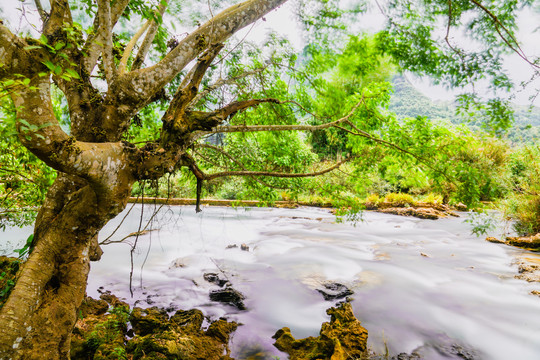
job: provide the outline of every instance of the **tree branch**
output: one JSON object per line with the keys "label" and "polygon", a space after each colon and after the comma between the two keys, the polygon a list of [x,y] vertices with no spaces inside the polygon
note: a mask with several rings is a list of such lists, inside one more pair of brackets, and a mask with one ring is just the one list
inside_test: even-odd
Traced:
{"label": "tree branch", "polygon": [[136,113],[156,93],[160,90],[183,70],[185,66],[207,48],[209,44],[222,43],[238,30],[254,22],[287,0],[248,0],[242,3],[232,6],[214,17],[183,39],[167,56],[154,66],[124,74],[114,93],[123,94],[122,101],[139,105],[132,110]]}
{"label": "tree branch", "polygon": [[99,13],[100,9],[98,7],[98,13],[94,21],[93,27],[95,32],[89,36],[83,48],[88,55],[84,57],[83,61],[84,63],[84,68],[87,74],[91,74],[103,49],[103,45],[106,41],[106,40],[112,32],[112,30],[127,6],[130,0],[116,0],[110,12],[110,28],[101,23],[102,18]]}
{"label": "tree branch", "polygon": [[[207,144],[195,144],[194,147],[199,148],[206,148],[211,149],[221,154],[240,167],[244,171],[248,171],[242,163],[241,163],[231,155],[225,151],[221,148],[213,145]],[[274,186],[270,184],[255,176],[252,176],[253,179],[258,182],[264,186],[271,188],[278,189],[284,189],[281,187]],[[209,160],[204,158],[201,154],[195,151],[195,153],[201,157],[206,161],[209,162]]]}
{"label": "tree branch", "polygon": [[131,39],[129,43],[125,47],[122,57],[120,61],[118,69],[120,74],[124,74],[126,71],[127,63],[136,44],[139,40],[141,36],[145,33],[150,26],[153,20],[147,20],[144,24]]}
{"label": "tree branch", "polygon": [[[140,69],[149,51],[156,34],[159,28],[159,24],[154,20],[152,20],[148,31],[147,32],[142,44],[133,62],[131,69],[132,71],[135,70]],[[162,17],[165,11],[168,4],[168,0],[162,0],[159,7],[158,12],[160,18]]]}
{"label": "tree branch", "polygon": [[68,1],[66,0],[52,0],[51,3],[51,8],[50,15],[47,21],[44,26],[43,34],[47,36],[47,35],[51,35],[56,31],[61,28],[66,24],[72,24],[72,19]]}
{"label": "tree branch", "polygon": [[[499,18],[492,12],[479,2],[476,0],[470,0],[474,4],[484,12],[491,18],[495,25],[495,29],[499,35],[499,36],[508,47],[520,57],[530,65],[536,68],[540,68],[540,65],[530,61],[524,52],[521,48],[517,40],[509,29],[503,25]],[[509,38],[508,40],[502,33],[499,27],[502,28]]]}
{"label": "tree branch", "polygon": [[43,8],[40,0],[34,0],[34,2],[35,4],[41,19],[44,25],[46,23],[49,16],[50,15],[46,13]]}
{"label": "tree branch", "polygon": [[117,69],[113,59],[112,49],[113,45],[112,36],[112,24],[110,2],[109,0],[98,0],[98,11],[97,15],[99,18],[99,22],[101,27],[105,28],[103,35],[103,42],[102,56],[105,75],[108,84],[110,87],[117,75]]}
{"label": "tree branch", "polygon": [[319,171],[308,173],[284,173],[276,172],[254,171],[229,171],[212,174],[205,174],[204,179],[207,180],[211,180],[219,177],[240,176],[263,176],[283,178],[295,178],[312,177],[322,175],[338,168],[345,163],[348,162],[357,157],[358,156],[350,156],[343,160],[328,168]]}
{"label": "tree branch", "polygon": [[233,84],[239,80],[249,76],[257,74],[265,70],[268,66],[263,66],[265,67],[258,68],[251,71],[247,71],[237,76],[230,78],[224,79],[220,78],[213,84],[209,86],[195,96],[188,105],[188,107],[192,107],[196,105],[199,101],[213,91],[223,86]]}
{"label": "tree branch", "polygon": [[[336,126],[349,120],[354,114],[360,105],[365,102],[363,97],[352,109],[347,115],[337,120],[327,123],[316,125],[306,125],[302,124],[292,125],[248,125],[226,126],[215,127],[210,131],[202,131],[197,134],[199,136],[216,133],[248,132],[277,131],[312,131],[321,130]],[[277,103],[288,103],[286,102],[281,102],[277,101]]]}

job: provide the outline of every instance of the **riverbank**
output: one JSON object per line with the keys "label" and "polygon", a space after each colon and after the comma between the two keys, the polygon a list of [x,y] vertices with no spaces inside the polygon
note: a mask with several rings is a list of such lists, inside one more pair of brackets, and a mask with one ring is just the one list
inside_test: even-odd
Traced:
{"label": "riverbank", "polygon": [[[404,194],[395,194],[391,193],[384,197],[380,198],[374,195],[359,201],[358,206],[362,209],[375,211],[402,216],[410,216],[422,219],[436,220],[450,216],[459,217],[456,211],[464,211],[468,208],[464,204],[459,204],[452,206],[442,203],[437,199],[427,199],[427,201],[414,200],[410,195]],[[297,208],[302,206],[334,209],[334,212],[338,210],[336,205],[329,201],[320,200],[316,201],[303,201],[283,200],[270,202],[257,200],[238,200],[216,199],[200,199],[200,206],[254,207]],[[131,197],[127,200],[131,203],[140,203],[166,205],[196,205],[197,200],[189,198],[137,197]]]}

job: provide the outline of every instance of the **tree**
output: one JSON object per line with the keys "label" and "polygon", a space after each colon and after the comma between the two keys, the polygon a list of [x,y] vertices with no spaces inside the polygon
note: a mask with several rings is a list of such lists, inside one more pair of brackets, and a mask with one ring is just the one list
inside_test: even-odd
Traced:
{"label": "tree", "polygon": [[[169,3],[165,0],[151,6],[140,1],[113,0],[82,1],[91,26],[85,30],[72,18],[72,9],[68,0],[50,0],[50,11],[46,11],[39,0],[34,0],[43,24],[38,38],[17,34],[0,22],[0,79],[4,94],[8,95],[16,112],[16,129],[21,143],[39,159],[59,173],[49,190],[35,221],[33,248],[7,301],[0,311],[0,358],[19,359],[68,358],[71,330],[84,295],[90,260],[99,260],[98,232],[107,222],[123,210],[135,182],[156,179],[185,167],[196,176],[199,190],[202,181],[224,176],[266,176],[296,178],[321,174],[338,167],[341,163],[314,172],[286,173],[266,169],[252,170],[238,164],[230,170],[209,174],[199,167],[192,151],[204,136],[217,133],[245,133],[275,131],[312,131],[334,128],[345,129],[347,134],[389,146],[388,142],[355,126],[351,118],[365,116],[374,121],[384,115],[375,110],[381,105],[381,99],[366,93],[358,93],[343,104],[344,115],[315,125],[294,121],[275,124],[241,124],[233,121],[238,114],[258,107],[293,106],[292,102],[270,97],[228,99],[226,103],[201,105],[200,101],[211,91],[263,70],[248,69],[200,87],[229,38],[239,30],[261,18],[287,0],[248,0],[225,9],[181,39],[171,39],[168,54],[162,16]],[[455,63],[451,80],[478,70],[481,58],[464,59],[452,45],[454,56],[415,56],[416,62],[407,62],[406,53],[418,54],[418,48],[435,49],[430,32],[418,25],[424,16],[434,23],[445,14],[449,17],[448,28],[458,25],[457,19],[468,11],[477,10],[483,34],[491,34],[515,51],[511,22],[517,8],[516,1],[496,11],[503,15],[497,16],[478,2],[422,1],[420,10],[404,17],[416,21],[408,28],[391,21],[389,30],[379,37],[384,49],[410,68],[446,79],[444,69]],[[146,139],[142,145],[127,141],[126,135],[156,101],[166,104],[157,135],[145,131]],[[125,42],[112,31],[121,17],[138,14],[147,20],[141,29]],[[321,16],[309,16],[309,26],[319,26],[322,19],[332,19],[332,27],[339,28],[333,21],[341,15],[336,9],[336,1],[314,1]],[[65,98],[69,111],[69,134],[61,127],[52,103],[52,86],[57,87]],[[143,67],[150,53],[156,60],[152,66]],[[172,90],[171,99],[165,100],[164,89]],[[494,70],[490,75],[496,74],[499,63],[492,62]],[[476,67],[461,66],[467,59]],[[499,47],[487,55],[496,57]],[[494,106],[495,110],[505,111],[504,106]],[[435,50],[427,55],[440,55]],[[404,11],[411,12],[410,4]]]}
{"label": "tree", "polygon": [[[72,19],[68,0],[52,0],[49,14],[38,5],[44,23],[40,39],[18,36],[0,24],[0,76],[17,111],[17,128],[22,144],[45,163],[59,172],[36,219],[33,249],[21,272],[16,285],[0,312],[0,358],[69,358],[70,332],[76,320],[76,312],[84,296],[90,260],[99,258],[100,252],[97,242],[98,231],[125,207],[133,183],[138,180],[154,179],[184,166],[192,169],[198,177],[202,176],[186,149],[196,141],[199,132],[210,131],[236,112],[267,102],[272,99],[257,99],[234,102],[213,111],[193,111],[187,107],[197,94],[203,76],[229,36],[282,4],[284,0],[267,1],[251,0],[233,6],[221,12],[180,41],[167,55],[153,66],[140,68],[159,27],[159,14],[166,2],[148,16],[145,38],[130,67],[128,61],[137,37],[128,43],[120,60],[114,58],[113,28],[128,6],[129,1],[98,1],[91,35],[84,36]],[[194,60],[196,64],[184,78],[162,118],[163,124],[160,137],[140,148],[122,140],[122,136],[130,126],[132,118],[151,102],[157,94]],[[67,98],[72,130],[70,136],[60,127],[51,103],[51,83],[55,83]],[[103,70],[107,88],[101,92],[92,83],[91,78],[98,62]]]}

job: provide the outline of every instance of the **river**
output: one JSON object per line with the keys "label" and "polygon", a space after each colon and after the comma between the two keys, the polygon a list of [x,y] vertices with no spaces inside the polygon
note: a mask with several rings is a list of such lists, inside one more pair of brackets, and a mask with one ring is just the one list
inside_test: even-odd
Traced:
{"label": "river", "polygon": [[[138,237],[133,262],[133,298],[129,292],[130,246],[137,237],[130,237],[125,242],[105,246],[102,261],[93,264],[88,283],[88,295],[97,297],[104,288],[138,306],[162,306],[170,310],[199,308],[211,319],[222,317],[242,323],[232,339],[233,355],[240,359],[251,349],[263,350],[269,359],[287,356],[273,348],[271,336],[281,327],[288,326],[295,337],[317,336],[322,322],[329,320],[325,310],[337,301],[325,301],[317,289],[329,282],[344,284],[353,291],[352,304],[355,314],[369,333],[369,347],[380,354],[388,350],[391,355],[416,350],[428,360],[472,358],[477,359],[500,360],[516,359],[533,360],[540,359],[540,298],[529,294],[533,290],[540,290],[540,284],[516,279],[517,267],[514,260],[518,255],[537,256],[533,253],[488,242],[471,234],[471,225],[463,221],[467,215],[433,221],[364,211],[361,222],[340,224],[328,210],[313,208],[288,209],[207,207],[197,215],[192,206],[163,207],[150,223],[151,231]],[[202,278],[204,273],[216,273],[244,295],[247,310],[241,311],[232,306],[210,301],[208,292],[220,288]],[[139,229],[140,219],[144,226],[155,210],[154,205],[146,205],[141,217],[141,207],[137,204],[109,240],[117,240]],[[120,215],[102,230],[99,238],[104,239],[114,232],[124,215]],[[249,250],[241,250],[241,244],[247,245]]]}

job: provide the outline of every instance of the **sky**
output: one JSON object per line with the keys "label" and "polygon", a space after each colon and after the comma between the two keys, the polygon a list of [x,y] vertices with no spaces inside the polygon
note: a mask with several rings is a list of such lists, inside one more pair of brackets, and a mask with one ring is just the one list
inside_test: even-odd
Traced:
{"label": "sky", "polygon": [[[269,32],[273,31],[288,38],[293,46],[298,50],[302,49],[304,42],[301,35],[302,31],[294,16],[296,0],[292,0],[286,3],[266,16],[264,21],[260,20],[253,25],[246,28],[237,34],[236,39],[242,39],[259,42],[267,36]],[[0,0],[0,7],[3,19],[8,19],[11,28],[29,28],[29,24],[39,24],[37,13],[33,8],[33,1],[29,0]],[[520,28],[518,39],[522,42],[525,53],[532,57],[540,55],[539,27],[540,21],[540,12],[523,11],[519,14],[518,23]],[[434,100],[442,100],[451,101],[460,90],[450,90],[442,86],[434,85],[430,78],[420,78],[410,73],[405,73],[407,79],[420,91],[425,95]],[[371,4],[367,13],[359,17],[354,27],[354,31],[361,31],[374,32],[381,29],[385,19],[376,5]],[[529,80],[533,73],[531,68],[521,59],[516,55],[510,55],[506,57],[505,67],[516,84]],[[524,90],[520,90],[519,86],[515,87],[513,103],[523,105],[531,105],[530,96],[535,93],[535,88],[540,87],[540,80],[537,81]],[[476,85],[476,89],[481,93],[485,91],[481,85]],[[536,98],[532,105],[540,106],[540,98]],[[43,0],[43,5],[47,6],[48,0]],[[458,35],[455,41],[461,41]]]}

